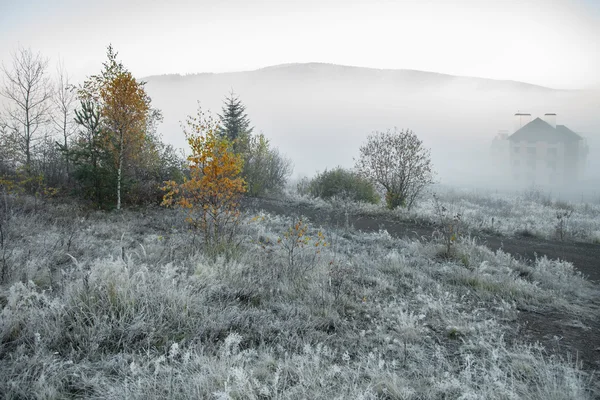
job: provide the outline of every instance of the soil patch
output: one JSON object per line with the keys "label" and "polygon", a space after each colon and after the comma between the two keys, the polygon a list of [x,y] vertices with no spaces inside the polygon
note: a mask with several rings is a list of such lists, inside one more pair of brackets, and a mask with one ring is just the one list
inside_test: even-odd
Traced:
{"label": "soil patch", "polygon": [[538,342],[542,344],[548,353],[577,364],[587,374],[592,388],[592,392],[600,395],[600,308],[597,302],[591,306],[594,311],[591,315],[583,316],[576,316],[551,310],[544,312],[523,310],[519,313],[516,331],[516,337],[527,342]]}

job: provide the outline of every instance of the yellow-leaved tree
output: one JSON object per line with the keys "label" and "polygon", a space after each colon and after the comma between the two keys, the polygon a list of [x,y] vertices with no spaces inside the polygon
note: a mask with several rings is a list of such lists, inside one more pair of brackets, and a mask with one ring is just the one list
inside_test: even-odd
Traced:
{"label": "yellow-leaved tree", "polygon": [[240,175],[243,165],[243,160],[241,155],[234,153],[232,143],[228,140],[218,135],[218,122],[210,116],[206,116],[199,107],[196,118],[189,116],[183,129],[192,154],[188,157],[190,177],[185,179],[183,183],[179,184],[173,181],[167,181],[162,189],[166,192],[163,199],[162,206],[177,206],[187,210],[187,221],[194,228],[203,232],[206,251],[221,252],[234,242],[240,216],[239,201],[242,195],[246,190],[246,184]]}
{"label": "yellow-leaved tree", "polygon": [[130,160],[134,160],[137,154],[143,145],[146,132],[146,124],[150,109],[150,100],[143,87],[136,80],[129,71],[119,72],[101,88],[100,92],[104,105],[102,113],[108,126],[107,144],[108,148],[114,156],[114,160],[117,168],[117,209],[121,208],[121,191],[124,161],[126,157]]}
{"label": "yellow-leaved tree", "polygon": [[116,171],[117,201],[117,209],[121,209],[121,190],[123,179],[123,172],[126,162],[133,162],[140,152],[145,140],[147,129],[152,117],[151,100],[144,88],[145,82],[137,80],[117,59],[117,54],[110,45],[107,52],[108,61],[104,64],[104,68],[100,75],[94,75],[88,79],[78,93],[81,100],[91,102],[97,105],[100,111],[102,127],[102,145],[112,157],[114,162]]}

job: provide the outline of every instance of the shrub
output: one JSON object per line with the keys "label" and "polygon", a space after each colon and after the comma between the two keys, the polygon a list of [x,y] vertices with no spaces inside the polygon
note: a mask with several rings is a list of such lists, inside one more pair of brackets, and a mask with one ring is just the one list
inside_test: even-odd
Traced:
{"label": "shrub", "polygon": [[395,128],[386,132],[376,132],[369,136],[366,143],[360,149],[360,156],[356,163],[356,168],[362,176],[371,180],[384,189],[386,193],[385,197],[388,208],[394,209],[400,206],[410,209],[417,197],[427,185],[432,184],[434,175],[431,160],[430,151],[423,146],[423,142],[410,130],[404,130],[400,131]]}
{"label": "shrub", "polygon": [[374,204],[378,203],[379,199],[378,195],[372,183],[353,172],[340,167],[335,169],[326,171],[317,175],[309,184],[309,193],[314,196],[324,199],[329,199],[333,197],[338,197],[347,198],[351,200],[365,202]]}
{"label": "shrub", "polygon": [[324,236],[321,231],[317,231],[316,236],[311,236],[308,231],[309,227],[301,218],[293,219],[292,223],[277,241],[279,248],[283,254],[285,261],[282,265],[282,267],[287,276],[294,278],[302,276],[306,273],[315,268],[322,248],[328,246]]}
{"label": "shrub", "polygon": [[[461,231],[462,213],[458,212],[454,213],[450,212],[440,201],[438,197],[435,194],[433,197],[434,207],[438,225],[436,233],[442,241],[445,247],[445,257],[451,257],[453,246],[462,233]],[[463,262],[464,265],[468,264],[468,260],[467,262]]]}
{"label": "shrub", "polygon": [[307,177],[305,176],[301,178],[296,182],[296,192],[302,196],[306,196],[310,195],[310,188],[311,180]]}
{"label": "shrub", "polygon": [[187,222],[195,229],[201,230],[204,235],[205,249],[209,251],[218,251],[226,248],[233,243],[240,216],[239,199],[246,190],[245,182],[240,176],[242,169],[243,161],[241,155],[234,153],[230,141],[216,135],[217,125],[211,118],[206,118],[200,109],[197,118],[189,117],[185,133],[192,152],[188,158],[191,177],[181,184],[171,181],[165,182],[163,189],[166,193],[162,204],[166,206],[176,205],[188,211]]}
{"label": "shrub", "polygon": [[128,174],[131,178],[124,181],[124,186],[127,190],[124,194],[124,200],[129,204],[139,205],[150,204],[161,204],[164,193],[159,189],[164,181],[174,181],[179,183],[183,182],[186,172],[186,167],[184,159],[178,154],[172,145],[167,145],[162,142],[158,136],[147,134],[146,141],[141,152],[137,157],[137,162],[129,167]]}
{"label": "shrub", "polygon": [[291,161],[280,154],[277,148],[271,147],[269,140],[262,134],[249,137],[244,146],[240,146],[246,150],[242,152],[244,159],[244,163],[242,174],[247,184],[247,195],[254,197],[277,193],[282,191],[293,169]]}

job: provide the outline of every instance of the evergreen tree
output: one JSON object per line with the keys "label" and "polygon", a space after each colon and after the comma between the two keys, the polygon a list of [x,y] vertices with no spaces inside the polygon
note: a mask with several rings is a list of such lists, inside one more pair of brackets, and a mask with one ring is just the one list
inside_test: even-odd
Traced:
{"label": "evergreen tree", "polygon": [[218,130],[220,136],[233,143],[233,152],[242,156],[243,164],[241,175],[247,183],[247,195],[255,197],[262,196],[268,193],[274,193],[282,189],[293,169],[291,162],[280,154],[277,149],[271,147],[270,143],[263,134],[252,135],[253,129],[250,125],[250,121],[245,111],[245,107],[237,95],[232,91],[225,100],[220,117],[221,123]]}
{"label": "evergreen tree", "polygon": [[[98,207],[104,208],[109,198],[113,194],[111,190],[114,172],[111,167],[110,157],[106,149],[106,145],[101,128],[101,116],[99,108],[93,101],[81,101],[81,110],[75,110],[75,121],[79,127],[78,137],[68,154],[74,167],[73,175],[78,182],[79,190],[84,197],[94,201]],[[67,155],[66,148],[60,146],[60,150]]]}
{"label": "evergreen tree", "polygon": [[250,121],[245,111],[245,107],[237,95],[232,91],[225,100],[222,110],[222,114],[218,114],[221,120],[221,124],[219,128],[220,135],[233,142],[238,141],[243,141],[248,140],[253,130],[250,126]]}

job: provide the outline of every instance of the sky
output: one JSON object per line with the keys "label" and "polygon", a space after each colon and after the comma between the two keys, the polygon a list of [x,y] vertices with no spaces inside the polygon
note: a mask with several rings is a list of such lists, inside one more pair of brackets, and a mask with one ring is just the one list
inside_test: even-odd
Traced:
{"label": "sky", "polygon": [[274,0],[108,0],[100,1],[62,0],[0,0],[0,60],[7,66],[12,53],[19,45],[40,52],[54,63],[60,58],[76,82],[100,71],[108,43],[112,43],[124,64],[138,77],[170,73],[229,72],[255,69],[284,63],[319,62],[387,69],[414,69],[458,75],[522,81],[562,89],[574,89],[600,86],[600,0],[306,0],[296,1]]}

